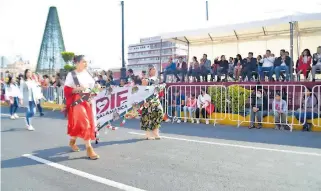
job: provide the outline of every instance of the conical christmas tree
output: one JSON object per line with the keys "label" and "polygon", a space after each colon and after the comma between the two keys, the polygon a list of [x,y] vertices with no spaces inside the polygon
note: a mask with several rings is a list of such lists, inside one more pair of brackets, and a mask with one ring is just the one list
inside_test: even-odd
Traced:
{"label": "conical christmas tree", "polygon": [[64,64],[64,61],[61,55],[61,52],[65,51],[65,47],[64,43],[61,29],[58,15],[56,7],[50,7],[43,36],[42,42],[39,54],[36,71],[37,72],[44,74],[53,74],[63,68]]}

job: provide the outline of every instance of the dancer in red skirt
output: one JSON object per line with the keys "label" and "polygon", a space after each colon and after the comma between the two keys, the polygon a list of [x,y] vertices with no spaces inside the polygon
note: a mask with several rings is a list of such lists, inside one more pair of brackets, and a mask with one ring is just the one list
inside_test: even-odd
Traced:
{"label": "dancer in red skirt", "polygon": [[70,137],[70,141],[69,145],[74,152],[79,152],[80,150],[76,144],[76,139],[79,138],[83,139],[85,143],[88,157],[93,160],[100,158],[94,151],[91,145],[91,140],[95,140],[95,129],[94,118],[90,100],[84,98],[89,89],[93,89],[95,85],[95,81],[86,69],[87,63],[84,56],[80,55],[81,56],[75,56],[74,61],[76,67],[75,71],[68,73],[66,79],[64,88],[64,92],[66,100],[66,107],[68,119],[68,134]]}

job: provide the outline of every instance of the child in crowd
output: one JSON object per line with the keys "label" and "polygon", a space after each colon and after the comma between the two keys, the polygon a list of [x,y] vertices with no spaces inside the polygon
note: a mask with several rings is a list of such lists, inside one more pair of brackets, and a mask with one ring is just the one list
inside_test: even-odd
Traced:
{"label": "child in crowd", "polygon": [[184,121],[186,124],[187,120],[187,110],[189,113],[189,118],[191,119],[191,123],[194,123],[194,113],[196,109],[196,105],[197,101],[196,103],[197,100],[195,98],[195,94],[192,94],[191,97],[190,96],[187,100],[187,103],[185,107],[184,105],[184,116],[185,114],[184,118],[185,117]]}
{"label": "child in crowd", "polygon": [[[273,100],[272,107],[274,114],[275,121],[276,125],[275,129],[278,130],[284,130],[286,126],[286,121],[287,117],[286,112],[287,114],[287,102],[281,98],[281,95],[279,91],[275,93],[275,99]],[[281,122],[280,124],[280,120],[281,118]]]}

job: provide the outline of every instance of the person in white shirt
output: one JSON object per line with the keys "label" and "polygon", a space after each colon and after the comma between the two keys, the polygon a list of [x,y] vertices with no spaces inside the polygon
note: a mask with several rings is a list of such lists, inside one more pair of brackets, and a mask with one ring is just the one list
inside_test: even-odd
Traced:
{"label": "person in white shirt", "polygon": [[321,70],[321,47],[320,45],[317,49],[317,53],[313,54],[313,63],[311,72],[312,74],[312,81],[315,81],[315,75],[317,70]]}
{"label": "person in white shirt", "polygon": [[42,91],[41,84],[40,84],[38,76],[35,73],[34,75],[33,73],[32,78],[35,81],[36,85],[36,91],[37,89],[36,96],[37,94],[36,98],[38,101],[37,106],[36,106],[38,110],[38,111],[40,114],[40,116],[44,116],[43,109],[41,105],[41,100],[45,98],[44,97]]}
{"label": "person in white shirt", "polygon": [[22,96],[19,88],[16,82],[15,78],[14,78],[11,76],[9,76],[8,81],[5,87],[5,93],[6,91],[5,98],[9,103],[10,107],[10,118],[14,120],[15,119],[19,118],[19,117],[16,113],[18,109],[19,105],[18,106],[19,101],[21,104],[22,100]]}
{"label": "person in white shirt", "polygon": [[34,129],[31,124],[31,118],[35,115],[36,111],[36,105],[37,105],[39,101],[37,98],[38,94],[37,95],[38,90],[37,89],[37,85],[33,79],[32,81],[32,74],[31,70],[27,69],[26,69],[24,73],[24,79],[21,81],[20,86],[20,90],[22,94],[23,99],[22,106],[27,108],[26,115],[26,119],[27,129],[30,131],[34,131]]}
{"label": "person in white shirt", "polygon": [[196,121],[198,125],[200,122],[200,113],[201,111],[202,115],[206,120],[206,124],[209,124],[208,116],[209,114],[207,111],[207,107],[209,107],[211,102],[211,98],[209,94],[207,94],[205,88],[203,88],[201,89],[201,93],[198,97],[197,102],[197,106],[195,114],[196,114]]}
{"label": "person in white shirt", "polygon": [[69,145],[74,152],[79,152],[80,150],[76,143],[77,138],[80,138],[84,140],[88,157],[92,160],[96,160],[100,157],[95,153],[91,144],[91,140],[95,140],[95,127],[96,129],[95,120],[96,116],[95,116],[92,103],[94,103],[88,99],[83,99],[84,94],[89,94],[89,91],[95,87],[95,81],[86,69],[87,67],[87,62],[86,58],[82,55],[76,55],[74,58],[74,62],[76,69],[68,74],[64,86],[64,93],[66,100],[66,105],[67,115],[68,119],[67,132],[70,137]]}
{"label": "person in white shirt", "polygon": [[264,55],[264,58],[260,60],[260,63],[262,63],[262,67],[260,67],[260,69],[259,73],[261,77],[261,80],[264,81],[265,77],[265,72],[268,72],[268,77],[270,82],[272,79],[272,78],[274,67],[273,67],[274,65],[275,57],[272,55],[270,50],[266,50],[266,55]]}

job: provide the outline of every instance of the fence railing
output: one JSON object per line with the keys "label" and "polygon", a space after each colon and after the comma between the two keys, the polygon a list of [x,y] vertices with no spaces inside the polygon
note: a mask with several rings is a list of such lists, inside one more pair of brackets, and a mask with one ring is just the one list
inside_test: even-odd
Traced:
{"label": "fence railing", "polygon": [[[227,86],[221,85],[171,85],[166,88],[164,101],[162,99],[162,104],[167,115],[175,121],[194,122],[198,123],[202,121],[216,125],[221,120],[228,120],[236,123],[238,128],[242,124],[252,125],[255,124],[274,126],[279,125],[285,125],[289,126],[291,131],[295,125],[301,126],[310,121],[310,118],[321,118],[321,85],[313,86],[312,93],[315,97],[312,101],[313,108],[317,108],[313,113],[313,117],[307,117],[311,112],[307,109],[305,101],[306,94],[309,90],[303,85],[266,85],[262,84],[258,85],[240,84]],[[47,102],[57,104],[63,107],[64,101],[64,96],[63,87],[42,87],[42,92]],[[286,109],[282,112],[278,112],[275,108],[280,106],[275,104],[275,96],[278,91],[280,98],[286,102]],[[317,127],[321,127],[321,119],[310,122]],[[255,93],[261,88],[263,97],[258,97]],[[207,94],[200,97],[202,91]],[[259,110],[254,112],[257,107]],[[281,106],[282,109],[282,101]]]}
{"label": "fence railing", "polygon": [[[292,132],[294,126],[301,126],[307,123],[309,112],[307,109],[307,101],[310,101],[306,97],[309,91],[305,85],[260,85],[237,84],[226,87],[222,85],[169,85],[166,92],[165,106],[168,116],[173,118],[173,122],[177,121],[192,122],[203,120],[207,123],[214,122],[214,126],[219,120],[229,119],[227,120],[236,123],[238,128],[242,123],[251,126],[256,124],[260,126],[265,125],[272,127],[278,126],[281,128],[289,127]],[[203,89],[211,97],[210,100],[213,105],[209,108],[203,107],[197,102]],[[318,95],[317,99],[311,99],[315,102],[321,99],[320,85],[313,88],[313,94]],[[320,126],[320,120],[313,120],[313,126]],[[190,106],[192,100],[196,100],[196,105]],[[320,109],[315,117],[320,117]],[[261,96],[257,96],[257,92],[261,92]],[[317,108],[321,107],[319,101]]]}
{"label": "fence railing", "polygon": [[42,87],[42,91],[43,95],[46,100],[46,101],[54,103],[61,105],[64,104],[64,96],[63,87],[56,87],[51,86],[47,87]]}
{"label": "fence railing", "polygon": [[[318,120],[312,120],[312,123],[314,126],[321,127],[321,118],[320,120],[321,116],[321,85],[317,85],[312,88],[312,95],[315,96],[316,99],[312,99],[312,105],[316,107],[317,108],[314,112],[317,116]],[[315,116],[312,117],[316,118]]]}
{"label": "fence railing", "polygon": [[[291,131],[292,131],[294,125],[301,125],[305,124],[305,117],[302,116],[306,113],[306,107],[302,107],[303,99],[307,91],[306,87],[302,85],[254,85],[239,84],[235,85],[229,86],[228,91],[228,97],[231,113],[238,115],[229,115],[229,120],[237,122],[239,127],[242,123],[246,123],[250,126],[253,126],[257,122],[259,126],[264,124],[273,125],[285,125],[289,126]],[[279,94],[278,99],[276,98],[276,94]]]}
{"label": "fence railing", "polygon": [[[212,122],[216,125],[218,120],[222,120],[226,118],[226,103],[224,98],[226,97],[226,87],[222,85],[172,85],[167,87],[166,96],[166,107],[167,115],[179,121],[184,120],[184,122],[189,121],[199,123],[201,119],[205,120],[207,124],[208,123]],[[200,97],[202,91],[207,94]],[[212,98],[216,100],[214,106]],[[213,112],[216,110],[222,113]],[[184,115],[181,114],[184,113]]]}

